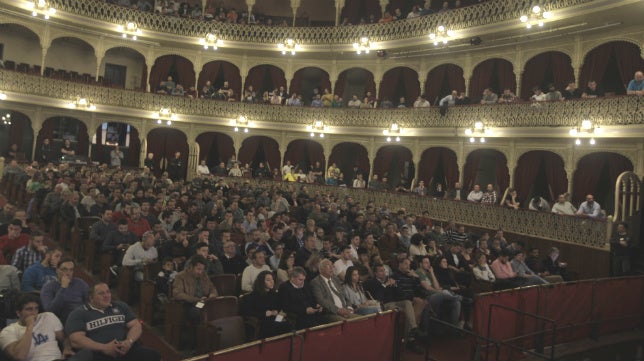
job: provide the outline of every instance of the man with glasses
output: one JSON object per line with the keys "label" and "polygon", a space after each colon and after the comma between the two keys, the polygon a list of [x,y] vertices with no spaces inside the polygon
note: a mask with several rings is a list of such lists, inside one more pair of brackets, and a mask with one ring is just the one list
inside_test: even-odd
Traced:
{"label": "man with glasses", "polygon": [[49,312],[53,312],[64,323],[68,316],[74,309],[88,301],[88,291],[89,287],[86,282],[81,279],[74,277],[75,260],[67,257],[60,260],[57,266],[56,273],[57,278],[46,283],[41,290],[41,301],[45,310]]}

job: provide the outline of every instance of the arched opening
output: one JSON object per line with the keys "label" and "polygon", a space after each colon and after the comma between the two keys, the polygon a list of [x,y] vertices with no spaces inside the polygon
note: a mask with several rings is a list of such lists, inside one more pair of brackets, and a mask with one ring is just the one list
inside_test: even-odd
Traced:
{"label": "arched opening", "polygon": [[250,69],[246,78],[244,86],[244,89],[248,89],[249,85],[252,85],[255,92],[256,92],[258,99],[261,99],[261,95],[265,92],[270,92],[282,86],[285,88],[287,87],[284,71],[276,66],[264,64],[262,65],[258,65]]}
{"label": "arched opening", "polygon": [[469,94],[474,103],[478,103],[485,88],[491,88],[494,93],[501,94],[506,87],[516,94],[516,76],[515,76],[512,63],[504,59],[496,58],[484,60],[475,67],[470,81]]}
{"label": "arched opening", "polygon": [[344,71],[339,74],[335,87],[334,94],[341,96],[345,103],[350,100],[353,94],[357,95],[361,100],[370,92],[371,96],[375,98],[375,83],[373,74],[368,70],[361,68],[352,68]]}
{"label": "arched opening", "polygon": [[[189,148],[186,135],[182,131],[171,128],[155,128],[149,132],[146,139],[147,147],[147,152],[155,154],[153,160],[155,164],[155,175],[160,176],[162,172],[167,171],[169,163],[175,156],[176,151],[181,153],[182,164],[186,165],[188,160]],[[184,165],[182,177],[186,176],[187,169]]]}
{"label": "arched opening", "polygon": [[295,72],[288,92],[291,94],[295,93],[302,96],[305,105],[309,105],[315,93],[322,95],[325,88],[331,90],[331,84],[329,74],[325,71],[316,67],[305,67]]}
{"label": "arched opening", "polygon": [[363,19],[365,23],[377,23],[382,15],[381,9],[378,0],[347,0],[341,12],[341,23],[346,18],[348,18],[350,23],[356,25],[361,24]]}
{"label": "arched opening", "polygon": [[235,153],[235,151],[232,138],[225,134],[217,132],[205,132],[196,137],[196,141],[200,147],[199,161],[204,160],[210,169],[222,162],[227,162]]}
{"label": "arched opening", "polygon": [[[417,72],[411,68],[405,67],[397,67],[387,71],[383,76],[380,86],[380,94],[378,94],[379,101],[388,100],[392,101],[395,106],[403,105],[406,106],[411,106],[420,93],[420,85]],[[403,97],[403,104],[400,104]]]}
{"label": "arched opening", "polygon": [[284,155],[284,165],[287,160],[294,166],[305,174],[318,162],[320,162],[321,168],[325,170],[325,159],[323,147],[320,143],[306,139],[300,139],[290,142],[288,145]]}
{"label": "arched opening", "polygon": [[215,89],[223,88],[224,82],[228,81],[229,88],[233,90],[234,93],[233,98],[240,101],[241,87],[241,78],[239,68],[230,62],[222,61],[211,61],[204,65],[199,75],[198,82],[198,88],[200,95],[203,87],[208,80]]}
{"label": "arched opening", "polygon": [[412,152],[406,147],[398,145],[387,145],[382,147],[377,151],[374,163],[374,174],[378,174],[380,179],[384,181],[384,178],[387,177],[387,181],[392,188],[401,187],[409,189],[411,185],[410,183],[415,174],[415,166],[413,162]]}
{"label": "arched opening", "polygon": [[77,157],[87,157],[89,149],[89,138],[87,128],[83,122],[76,118],[57,116],[45,120],[37,136],[37,145],[40,146],[44,139],[49,139],[51,146],[51,161],[56,161],[60,159],[61,155],[61,151],[65,140],[69,140],[73,149]]}
{"label": "arched opening", "polygon": [[635,71],[644,69],[644,60],[642,57],[640,47],[632,43],[624,41],[613,41],[599,46],[588,52],[584,58],[584,63],[581,69],[579,87],[582,91],[586,88],[588,82],[592,80],[596,81],[601,89],[608,93],[619,94],[625,94],[628,83],[632,78]]}
{"label": "arched opening", "polygon": [[568,184],[568,179],[566,173],[563,159],[557,154],[549,151],[539,150],[527,152],[521,155],[518,161],[514,173],[514,187],[524,206],[534,197],[542,197],[551,202],[555,201],[559,195],[566,192]]}
{"label": "arched opening", "polygon": [[509,181],[510,177],[507,165],[507,160],[504,154],[494,149],[480,149],[472,151],[468,156],[464,168],[464,180],[463,189],[468,193],[475,184],[479,184],[483,190],[487,184],[492,184],[495,188],[500,196],[504,195],[505,190],[509,185]]}
{"label": "arched opening", "polygon": [[156,92],[162,86],[161,82],[165,82],[171,76],[173,81],[176,85],[182,85],[184,90],[188,91],[195,86],[195,74],[192,62],[184,57],[177,55],[167,55],[157,58],[151,70],[149,83],[151,91]]}
{"label": "arched opening", "polygon": [[96,75],[96,64],[97,60],[94,48],[88,43],[82,39],[71,37],[63,37],[53,40],[48,50],[46,55],[44,75],[58,79],[79,81],[86,73],[92,77]]}
{"label": "arched opening", "polygon": [[441,184],[443,190],[452,188],[459,179],[459,172],[456,153],[451,149],[443,147],[434,147],[426,149],[422,154],[418,166],[419,169],[417,182],[421,180],[425,182],[427,188],[431,190],[435,189],[437,184]]}
{"label": "arched opening", "polygon": [[17,24],[0,24],[0,44],[3,44],[4,62],[5,69],[40,75],[42,52],[38,35],[28,28]]}
{"label": "arched opening", "polygon": [[584,201],[587,194],[593,194],[595,199],[608,214],[612,214],[614,210],[614,201],[615,185],[618,175],[625,171],[633,171],[633,165],[631,161],[623,155],[611,152],[595,152],[587,155],[580,159],[575,170],[573,180],[573,195],[572,200],[576,207]]}
{"label": "arched opening", "polygon": [[264,136],[251,136],[243,141],[239,151],[238,160],[243,164],[249,163],[253,169],[257,169],[259,163],[264,163],[266,167],[271,170],[280,168],[280,152],[278,143],[272,138]]}
{"label": "arched opening", "polygon": [[556,90],[563,91],[566,87],[569,81],[574,81],[574,70],[572,66],[570,57],[564,53],[556,51],[549,51],[535,56],[526,63],[523,71],[521,83],[522,85],[520,97],[523,99],[529,99],[532,95],[534,86],[539,88],[546,93],[550,84],[554,85]]}
{"label": "arched opening", "polygon": [[99,72],[103,77],[103,84],[111,87],[144,91],[146,90],[147,76],[147,67],[144,56],[136,50],[125,47],[116,47],[107,50],[102,60]]}
{"label": "arched opening", "polygon": [[117,122],[104,122],[96,129],[96,133],[92,140],[92,160],[110,165],[110,154],[116,144],[123,153],[124,157],[121,163],[122,167],[138,167],[139,163],[141,148],[141,144],[138,130],[130,124]]}
{"label": "arched opening", "polygon": [[438,101],[443,97],[450,94],[452,90],[457,90],[459,93],[465,90],[465,82],[463,70],[460,66],[453,64],[443,64],[434,68],[428,72],[424,91],[427,96],[427,100],[433,105],[438,104]]}
{"label": "arched opening", "polygon": [[335,164],[345,176],[345,181],[354,180],[356,173],[354,170],[357,166],[358,170],[363,172],[365,180],[370,181],[366,179],[370,172],[370,163],[367,149],[361,144],[350,142],[343,142],[334,146],[329,157],[329,165],[336,163]]}
{"label": "arched opening", "polygon": [[5,125],[0,122],[0,144],[3,144],[3,148],[0,151],[4,157],[8,156],[4,153],[7,152],[12,144],[16,144],[18,148],[18,153],[16,157],[18,161],[26,161],[32,159],[32,148],[34,136],[30,118],[21,112],[0,110],[0,117],[11,119],[11,125]]}

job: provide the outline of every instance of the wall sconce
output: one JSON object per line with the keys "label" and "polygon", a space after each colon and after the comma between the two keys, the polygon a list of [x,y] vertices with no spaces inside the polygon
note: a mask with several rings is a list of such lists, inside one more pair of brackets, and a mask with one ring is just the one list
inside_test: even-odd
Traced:
{"label": "wall sconce", "polygon": [[548,11],[546,11],[536,4],[535,6],[533,6],[529,15],[523,15],[520,17],[520,21],[526,24],[526,28],[529,29],[534,25],[541,27],[544,25],[544,21],[551,18],[551,13]]}
{"label": "wall sconce", "polygon": [[570,136],[576,137],[575,144],[580,145],[582,144],[581,137],[590,137],[589,142],[590,145],[595,145],[596,143],[595,136],[601,134],[603,130],[599,125],[594,123],[590,120],[584,119],[579,126],[571,128],[569,132]]}
{"label": "wall sconce", "polygon": [[2,125],[8,126],[12,124],[11,119],[11,114],[9,113],[4,114],[6,115],[2,115],[1,119],[2,121]]}
{"label": "wall sconce", "polygon": [[68,107],[72,109],[76,109],[83,110],[92,111],[96,110],[96,107],[91,101],[86,98],[82,97],[77,97],[76,100],[68,102]]}
{"label": "wall sconce", "polygon": [[291,38],[287,38],[283,43],[278,43],[278,48],[284,56],[288,51],[289,53],[290,51],[291,55],[295,55],[297,51],[299,51],[302,49],[300,45],[295,40]]}
{"label": "wall sconce", "polygon": [[449,30],[444,26],[443,25],[439,25],[436,30],[436,31],[429,34],[429,37],[432,41],[435,46],[437,46],[440,44],[444,45],[448,44],[449,40],[454,36],[454,32],[453,30]]}
{"label": "wall sconce", "polygon": [[479,143],[486,143],[486,136],[488,136],[492,133],[490,128],[486,127],[482,122],[478,121],[479,122],[475,122],[474,126],[469,128],[465,129],[464,134],[470,137],[469,139],[470,143],[476,143],[476,137],[479,137]]}
{"label": "wall sconce", "polygon": [[142,31],[135,22],[128,22],[124,25],[118,25],[117,30],[122,33],[122,35],[121,33],[122,38],[127,39],[129,34],[130,37],[131,35],[132,40],[137,40],[138,36],[142,36]]}
{"label": "wall sconce", "polygon": [[171,124],[172,126],[172,121],[174,121],[178,119],[177,115],[172,113],[172,111],[168,108],[162,108],[157,112],[152,113],[152,117],[156,120],[157,124],[161,124],[165,121],[166,125],[170,126]]}
{"label": "wall sconce", "polygon": [[55,14],[56,12],[55,8],[53,8],[48,0],[34,0],[27,5],[32,11],[32,16],[36,17],[38,14],[42,14],[45,20],[50,19],[50,16]]}
{"label": "wall sconce", "polygon": [[353,48],[357,51],[355,52],[359,55],[364,52],[365,54],[369,54],[369,53],[371,49],[371,44],[368,37],[361,37],[358,42],[353,43]]}
{"label": "wall sconce", "polygon": [[[388,137],[386,137],[386,142],[392,142],[390,141],[394,140],[399,143],[401,139],[400,136],[403,132],[403,128],[398,125],[398,123],[394,122],[387,129],[383,130],[383,134]],[[396,136],[393,139],[392,136]]]}
{"label": "wall sconce", "polygon": [[315,137],[316,133],[318,134],[320,138],[324,138],[325,136],[324,132],[328,131],[328,127],[324,124],[324,122],[319,120],[315,120],[312,124],[306,126],[307,131],[309,131],[311,137]]}
{"label": "wall sconce", "polygon": [[235,132],[239,132],[241,127],[242,128],[244,133],[248,133],[249,131],[249,127],[253,126],[252,125],[252,121],[251,123],[245,116],[239,116],[239,117],[230,121],[231,126],[233,126]]}
{"label": "wall sconce", "polygon": [[200,39],[199,41],[205,50],[208,50],[209,47],[212,47],[213,50],[217,50],[219,46],[223,45],[223,40],[218,38],[216,34],[208,33],[205,37]]}

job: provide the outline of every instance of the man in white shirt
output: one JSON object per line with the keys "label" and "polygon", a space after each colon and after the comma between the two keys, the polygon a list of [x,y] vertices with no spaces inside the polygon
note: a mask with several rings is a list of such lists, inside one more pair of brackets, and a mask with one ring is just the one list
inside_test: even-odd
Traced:
{"label": "man in white shirt", "polygon": [[282,176],[286,175],[287,174],[292,172],[293,165],[292,167],[291,162],[290,160],[287,160],[285,165],[282,168]]}
{"label": "man in white shirt", "polygon": [[476,184],[473,189],[468,195],[467,197],[467,201],[479,203],[483,197],[483,193],[480,189],[480,185]]}
{"label": "man in white shirt", "polygon": [[147,231],[142,235],[142,240],[127,248],[127,250],[123,258],[122,263],[123,266],[142,266],[156,261],[158,257],[158,252],[154,245],[156,240],[155,235],[153,231]]}
{"label": "man in white shirt", "polygon": [[210,174],[210,171],[207,165],[205,160],[201,160],[200,164],[197,167],[197,173],[200,175],[206,176]]}
{"label": "man in white shirt", "polygon": [[333,273],[342,280],[344,278],[346,270],[353,265],[351,247],[347,245],[341,247],[340,252],[340,257],[333,265]]}
{"label": "man in white shirt", "polygon": [[575,214],[577,210],[571,203],[567,201],[565,196],[566,195],[562,194],[558,196],[558,201],[552,207],[552,213],[567,215],[573,215]]}
{"label": "man in white shirt", "polygon": [[258,250],[253,254],[252,263],[243,270],[241,284],[242,291],[249,292],[253,291],[253,285],[258,275],[263,271],[271,271],[271,268],[266,264],[264,252]]}
{"label": "man in white shirt", "polygon": [[[58,342],[63,342],[65,338],[61,322],[52,312],[39,313],[39,297],[34,294],[24,294],[16,301],[16,313],[18,321],[4,328],[0,334],[0,346],[5,354],[16,360],[33,361],[51,361],[64,358],[58,346]],[[64,355],[73,355],[69,342],[64,342]],[[73,356],[67,360],[73,360]]]}
{"label": "man in white shirt", "polygon": [[347,105],[350,108],[360,108],[360,107],[362,103],[358,98],[357,95],[354,94],[352,97],[351,101],[350,99]]}
{"label": "man in white shirt", "polygon": [[414,103],[413,106],[415,108],[425,108],[430,107],[430,105],[429,101],[426,100],[424,95],[420,95]]}

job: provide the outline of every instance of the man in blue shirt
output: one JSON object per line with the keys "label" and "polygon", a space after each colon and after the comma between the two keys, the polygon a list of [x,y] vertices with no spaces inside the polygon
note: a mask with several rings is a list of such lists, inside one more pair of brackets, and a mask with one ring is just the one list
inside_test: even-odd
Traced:
{"label": "man in blue shirt", "polygon": [[630,95],[636,95],[640,96],[644,95],[644,73],[641,71],[637,71],[634,75],[634,79],[631,80],[628,85],[627,90],[627,94]]}
{"label": "man in blue shirt", "polygon": [[594,201],[594,197],[591,193],[586,196],[586,201],[581,204],[576,214],[581,217],[588,218],[598,219],[602,217],[600,205]]}
{"label": "man in blue shirt", "polygon": [[88,298],[88,291],[89,287],[86,282],[79,278],[74,278],[74,273],[75,261],[70,258],[62,258],[59,263],[56,270],[57,278],[46,283],[41,290],[41,300],[44,307],[45,311],[52,312],[63,322],[65,322],[69,314],[77,307],[87,302]]}
{"label": "man in blue shirt", "polygon": [[51,280],[56,280],[56,269],[62,254],[61,249],[53,248],[47,250],[45,257],[41,262],[35,263],[27,268],[22,276],[21,289],[24,292],[37,292],[39,293],[44,284]]}

